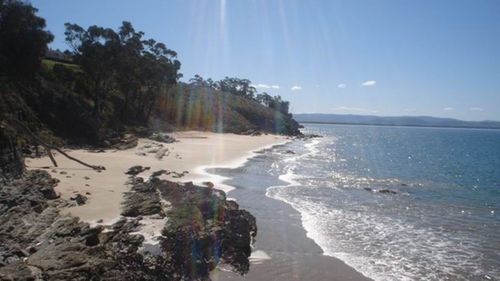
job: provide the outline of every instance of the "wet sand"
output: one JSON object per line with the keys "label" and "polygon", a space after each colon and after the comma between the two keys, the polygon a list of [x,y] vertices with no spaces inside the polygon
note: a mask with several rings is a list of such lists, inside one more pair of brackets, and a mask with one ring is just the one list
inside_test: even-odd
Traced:
{"label": "wet sand", "polygon": [[[250,181],[245,175],[226,182],[237,187],[227,195],[235,198],[241,207],[251,212],[257,218],[258,233],[254,251],[257,255],[253,258],[249,273],[243,276],[230,272],[219,270],[213,273],[212,277],[214,281],[237,280],[271,280],[282,281],[297,280],[322,281],[327,280],[350,281],[366,281],[371,280],[336,258],[324,256],[320,247],[311,239],[307,237],[305,229],[302,227],[300,214],[286,203],[265,196],[265,185],[262,178]],[[235,169],[240,171],[232,175],[236,176],[245,174],[244,168]],[[221,174],[229,177],[230,173],[225,169]]]}

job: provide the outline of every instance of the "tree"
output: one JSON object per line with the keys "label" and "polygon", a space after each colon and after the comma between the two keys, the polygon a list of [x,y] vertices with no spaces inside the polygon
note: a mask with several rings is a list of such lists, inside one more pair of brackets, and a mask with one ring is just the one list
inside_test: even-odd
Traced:
{"label": "tree", "polygon": [[111,29],[95,26],[91,26],[86,30],[75,24],[66,23],[66,40],[73,50],[74,61],[79,65],[91,82],[94,102],[94,117],[98,120],[103,112],[103,105],[111,93],[116,94],[123,100],[120,117],[122,121],[126,122],[134,120],[146,123],[153,109],[159,93],[177,82],[181,76],[179,72],[181,63],[176,58],[178,53],[167,48],[165,44],[151,39],[143,40],[144,33],[136,31],[130,22],[123,22],[117,32]]}
{"label": "tree", "polygon": [[151,39],[150,40],[144,41],[145,49],[142,56],[143,65],[144,93],[141,105],[140,112],[145,114],[143,122],[147,122],[150,116],[160,92],[165,92],[173,85],[177,83],[182,76],[179,72],[181,64],[177,59],[177,52],[167,48],[165,44]]}
{"label": "tree", "polygon": [[273,97],[268,106],[280,112],[285,114],[289,114],[289,102],[287,101],[282,100],[281,96],[278,95]]}
{"label": "tree", "polygon": [[53,35],[44,29],[46,25],[44,19],[36,16],[37,9],[24,2],[13,0],[0,0],[0,76],[7,76],[13,78],[30,78],[37,72],[41,64],[41,60],[47,50],[47,44],[53,40]]}
{"label": "tree", "polygon": [[238,96],[241,96],[254,101],[254,95],[256,92],[256,88],[251,85],[251,81],[247,79],[233,78],[225,77],[224,79],[217,82],[216,84],[216,88],[224,92],[228,92]]}
{"label": "tree", "polygon": [[264,93],[257,94],[256,99],[256,101],[267,107],[271,107],[270,106],[273,101],[273,97],[266,93],[267,92],[262,92]]}
{"label": "tree", "polygon": [[94,108],[93,113],[95,119],[99,120],[103,110],[103,103],[106,98],[111,86],[113,75],[114,77],[114,65],[117,48],[119,44],[119,36],[111,29],[107,29],[96,26],[91,26],[86,30],[75,24],[65,23],[66,30],[65,33],[67,42],[73,49],[74,60],[83,70],[91,82],[91,89],[93,93]]}

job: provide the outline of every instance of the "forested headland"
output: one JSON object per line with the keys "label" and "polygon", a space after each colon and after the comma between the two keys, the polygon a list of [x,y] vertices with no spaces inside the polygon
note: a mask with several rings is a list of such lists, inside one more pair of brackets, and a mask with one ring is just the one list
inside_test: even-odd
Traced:
{"label": "forested headland", "polygon": [[22,145],[33,141],[32,132],[37,138],[54,145],[80,145],[105,146],[110,138],[116,138],[128,132],[139,134],[149,134],[154,131],[183,130],[191,129],[244,134],[257,132],[295,135],[300,134],[297,123],[289,112],[289,103],[280,97],[258,92],[248,79],[229,77],[216,81],[205,79],[197,75],[186,82],[182,82],[181,64],[175,51],[170,49],[166,44],[147,37],[146,33],[135,29],[132,23],[124,21],[118,29],[96,26],[82,27],[75,23],[65,23],[65,37],[68,47],[64,52],[47,48],[54,37],[46,27],[46,21],[37,15],[37,9],[24,1],[2,0],[0,4],[0,113],[2,147]]}

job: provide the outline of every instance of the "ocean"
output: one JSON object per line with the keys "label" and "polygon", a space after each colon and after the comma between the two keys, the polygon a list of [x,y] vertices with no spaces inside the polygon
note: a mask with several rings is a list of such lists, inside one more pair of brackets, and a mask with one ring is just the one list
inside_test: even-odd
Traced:
{"label": "ocean", "polygon": [[[321,249],[324,255],[336,257],[368,277],[378,280],[500,280],[500,130],[371,126],[351,125],[305,124],[304,133],[322,134],[322,138],[294,141],[286,145],[267,150],[250,160],[242,168],[217,172],[231,177],[229,184],[239,187],[264,192],[267,197],[287,203],[300,213],[300,220],[307,234]],[[265,207],[247,198],[252,196],[239,197],[236,190],[234,195],[242,206],[262,212],[256,217],[265,216]],[[377,192],[383,190],[394,192]]]}

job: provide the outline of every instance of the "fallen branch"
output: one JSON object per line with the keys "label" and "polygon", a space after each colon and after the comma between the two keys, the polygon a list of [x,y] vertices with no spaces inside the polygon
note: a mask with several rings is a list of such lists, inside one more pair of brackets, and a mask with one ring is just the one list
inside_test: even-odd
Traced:
{"label": "fallen branch", "polygon": [[103,166],[97,166],[88,164],[82,161],[67,154],[62,150],[56,147],[52,146],[47,146],[51,149],[53,149],[57,151],[69,159],[74,161],[82,165],[93,169],[97,171],[105,170],[105,167]]}
{"label": "fallen branch", "polygon": [[99,172],[106,169],[105,168],[104,166],[100,166],[88,164],[76,158],[69,155],[59,148],[48,144],[43,141],[37,136],[27,127],[22,123],[19,121],[15,119],[11,120],[20,128],[24,131],[37,143],[38,143],[43,146],[46,150],[50,159],[56,168],[57,167],[58,167],[57,163],[54,158],[51,152],[51,149],[55,150],[60,153],[67,158],[80,164],[87,167],[97,171]]}

